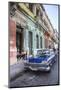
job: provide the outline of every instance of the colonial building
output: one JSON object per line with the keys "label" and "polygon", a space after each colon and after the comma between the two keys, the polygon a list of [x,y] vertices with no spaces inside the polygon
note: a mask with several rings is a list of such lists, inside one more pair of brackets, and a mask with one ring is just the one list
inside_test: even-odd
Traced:
{"label": "colonial building", "polygon": [[49,47],[52,48],[54,47],[54,43],[56,39],[52,36],[54,36],[53,30],[54,30],[52,25],[48,17],[42,4],[38,4],[26,3],[14,3],[13,2],[9,3],[10,6],[9,11],[10,15],[9,13],[9,24],[10,28],[9,26],[10,32],[9,31],[10,37],[10,64],[13,64],[17,62],[17,55],[18,51],[20,54],[22,51],[26,51],[28,53],[26,54],[32,55],[34,54],[34,50],[36,49],[49,48]]}

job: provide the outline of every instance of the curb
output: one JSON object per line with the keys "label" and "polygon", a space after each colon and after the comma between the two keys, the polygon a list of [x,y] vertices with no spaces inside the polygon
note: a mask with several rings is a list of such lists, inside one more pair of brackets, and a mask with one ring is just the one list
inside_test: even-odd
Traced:
{"label": "curb", "polygon": [[12,77],[9,77],[9,80],[12,81],[16,79],[17,77],[22,76],[22,75],[24,72],[24,70],[23,70],[19,72]]}
{"label": "curb", "polygon": [[9,81],[11,81],[22,75],[22,73],[24,70],[24,66],[22,66],[23,62],[22,63],[18,62],[19,63],[12,65],[14,66],[10,66],[9,79]]}

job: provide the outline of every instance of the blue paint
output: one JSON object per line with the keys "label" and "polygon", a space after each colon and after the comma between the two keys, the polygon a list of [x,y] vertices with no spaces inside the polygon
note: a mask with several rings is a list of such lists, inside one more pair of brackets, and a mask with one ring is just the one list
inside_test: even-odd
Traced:
{"label": "blue paint", "polygon": [[30,61],[28,62],[35,63],[41,63],[43,61],[47,61],[47,59],[51,56],[43,56],[39,57],[30,57],[26,59]]}

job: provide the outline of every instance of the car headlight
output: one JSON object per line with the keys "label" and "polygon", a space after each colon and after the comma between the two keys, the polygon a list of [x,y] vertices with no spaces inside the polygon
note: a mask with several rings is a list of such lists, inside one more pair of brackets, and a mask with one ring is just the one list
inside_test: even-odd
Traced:
{"label": "car headlight", "polygon": [[42,61],[42,64],[47,64],[47,61]]}

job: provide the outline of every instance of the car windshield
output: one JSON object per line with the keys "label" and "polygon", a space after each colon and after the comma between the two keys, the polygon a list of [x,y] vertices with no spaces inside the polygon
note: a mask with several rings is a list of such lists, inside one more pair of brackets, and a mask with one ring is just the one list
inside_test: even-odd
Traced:
{"label": "car windshield", "polygon": [[49,55],[51,53],[47,50],[38,50],[37,53],[37,55],[35,56],[39,57],[43,57]]}

